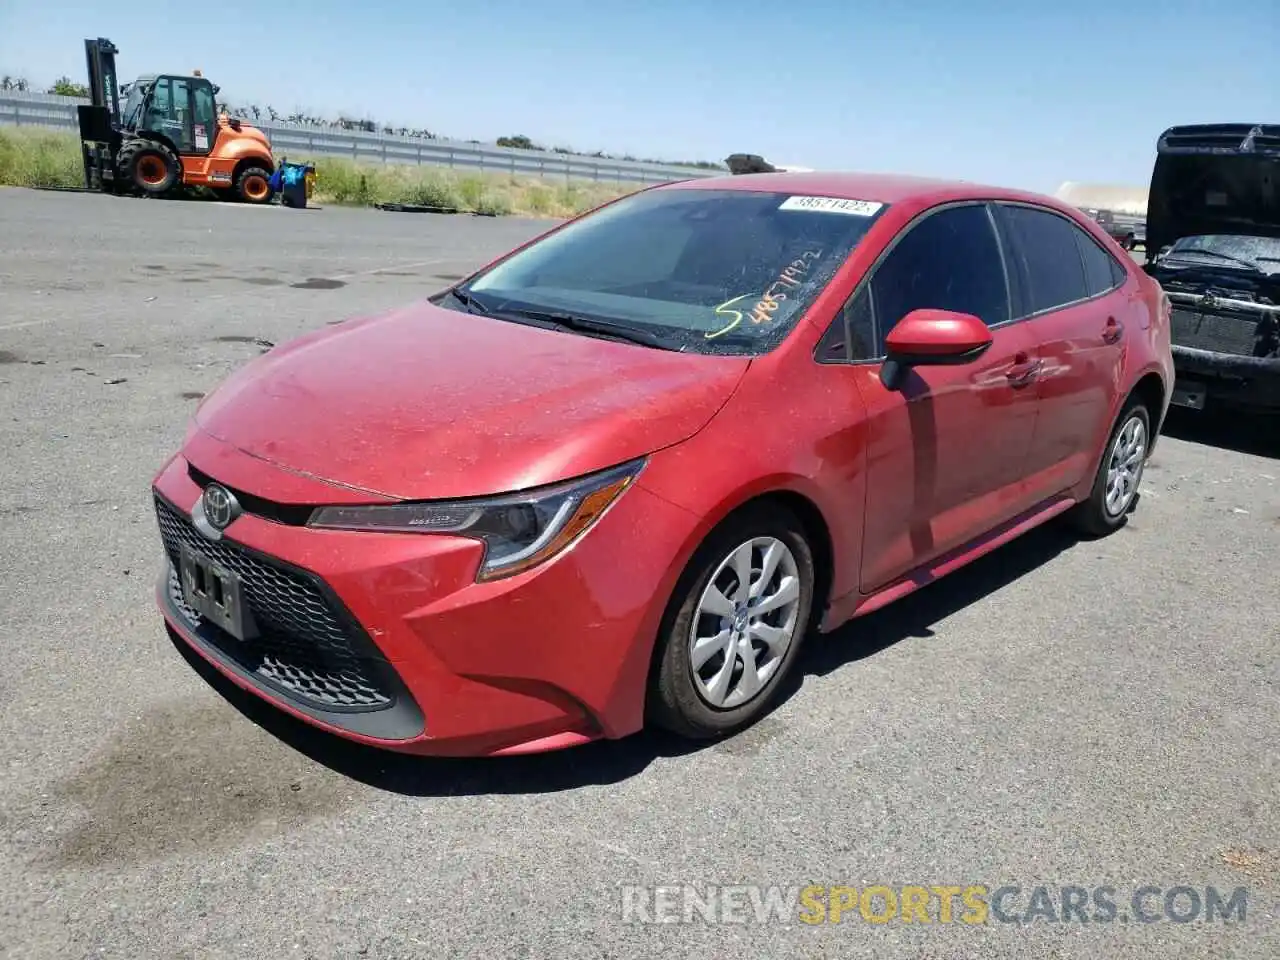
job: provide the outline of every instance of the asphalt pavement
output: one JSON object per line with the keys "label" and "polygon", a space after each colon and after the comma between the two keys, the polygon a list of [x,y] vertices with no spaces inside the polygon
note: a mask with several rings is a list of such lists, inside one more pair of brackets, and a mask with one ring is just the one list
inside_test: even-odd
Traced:
{"label": "asphalt pavement", "polygon": [[[323,325],[419,299],[547,226],[546,222],[331,209],[293,210],[0,190],[0,876],[0,955],[31,958],[676,957],[1268,958],[1280,955],[1280,679],[1276,601],[1280,535],[1280,442],[1273,425],[1178,415],[1160,441],[1131,524],[1107,540],[1080,543],[1056,526],[1037,531],[928,589],[809,645],[785,704],[755,728],[724,743],[695,751],[654,733],[552,755],[484,761],[412,760],[354,748],[302,727],[223,685],[210,686],[167,638],[152,598],[161,558],[148,481],[179,443],[197,398],[262,349]],[[1019,887],[980,923],[953,922],[874,922],[888,901],[856,896],[869,886]],[[840,922],[804,923],[815,911],[788,907],[758,923],[752,899],[809,884],[856,887]],[[1064,887],[1109,887],[1119,908],[1109,923],[1094,906],[1063,920]],[[1247,892],[1245,918],[1203,920],[1211,890]],[[680,899],[654,895],[654,886],[692,885],[717,911],[711,921]],[[1155,922],[1141,923],[1130,894],[1149,884],[1145,905]]]}

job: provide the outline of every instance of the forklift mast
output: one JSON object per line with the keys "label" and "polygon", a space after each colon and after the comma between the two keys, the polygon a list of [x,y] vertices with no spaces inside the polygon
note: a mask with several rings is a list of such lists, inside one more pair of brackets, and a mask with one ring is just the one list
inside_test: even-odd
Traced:
{"label": "forklift mast", "polygon": [[92,190],[111,190],[115,181],[115,157],[120,145],[121,137],[118,129],[120,120],[119,89],[115,60],[118,49],[112,42],[104,38],[84,40],[91,104],[77,106],[84,170],[85,188]]}
{"label": "forklift mast", "polygon": [[102,38],[84,40],[91,101],[94,106],[105,107],[109,110],[112,122],[118,124],[120,119],[119,106],[119,86],[115,63],[115,55],[119,52],[117,47],[109,40]]}

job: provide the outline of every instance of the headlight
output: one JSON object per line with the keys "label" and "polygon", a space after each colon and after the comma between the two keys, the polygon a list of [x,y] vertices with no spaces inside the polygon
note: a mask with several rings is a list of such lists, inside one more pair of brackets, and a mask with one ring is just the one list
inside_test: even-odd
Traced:
{"label": "headlight", "polygon": [[594,524],[637,476],[644,461],[638,460],[585,477],[512,495],[470,500],[405,503],[367,506],[335,506],[316,509],[308,526],[333,529],[457,535],[477,539],[485,544],[485,555],[476,579],[483,581],[509,576],[537,565],[564,550]]}

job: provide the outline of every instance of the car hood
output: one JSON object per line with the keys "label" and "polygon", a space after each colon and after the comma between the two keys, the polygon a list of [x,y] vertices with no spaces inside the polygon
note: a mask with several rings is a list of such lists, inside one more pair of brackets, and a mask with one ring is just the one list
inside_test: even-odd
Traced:
{"label": "car hood", "polygon": [[700,430],[728,399],[750,362],[748,358],[682,354],[446,310],[424,302],[386,314],[331,326],[274,349],[241,368],[200,404],[195,419],[199,429],[249,454],[287,470],[381,497],[428,499],[486,495],[531,487],[588,473],[679,443]]}
{"label": "car hood", "polygon": [[1148,261],[1181,237],[1210,234],[1280,237],[1280,127],[1242,124],[1217,124],[1172,128],[1160,137],[1149,192],[1146,220]]}

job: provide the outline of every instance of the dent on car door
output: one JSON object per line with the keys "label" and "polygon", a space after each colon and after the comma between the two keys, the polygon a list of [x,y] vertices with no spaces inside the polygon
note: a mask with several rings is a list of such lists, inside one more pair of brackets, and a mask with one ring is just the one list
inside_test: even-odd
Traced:
{"label": "dent on car door", "polygon": [[[964,204],[936,209],[912,224],[854,293],[844,315],[851,328],[847,341],[863,344],[863,354],[851,356],[851,373],[863,398],[867,420],[867,501],[850,507],[865,511],[861,588],[865,592],[879,588],[917,566],[977,536],[1023,509],[1017,490],[1036,415],[1033,389],[1018,376],[1035,362],[1026,330],[1010,322],[1009,290],[993,221],[985,204]],[[879,380],[885,334],[912,309],[945,309],[977,315],[993,330],[993,343],[982,356],[966,365],[915,367],[891,390]]]}
{"label": "dent on car door", "polygon": [[1059,212],[1021,204],[1000,204],[997,208],[999,222],[1020,295],[1015,309],[1034,339],[1042,363],[1035,388],[1040,410],[1025,466],[1029,491],[1037,501],[1057,494],[1081,481],[1093,468],[1099,433],[1106,429],[1122,372],[1123,331],[1127,301],[1120,289],[1126,276],[1124,269],[1084,231]]}

